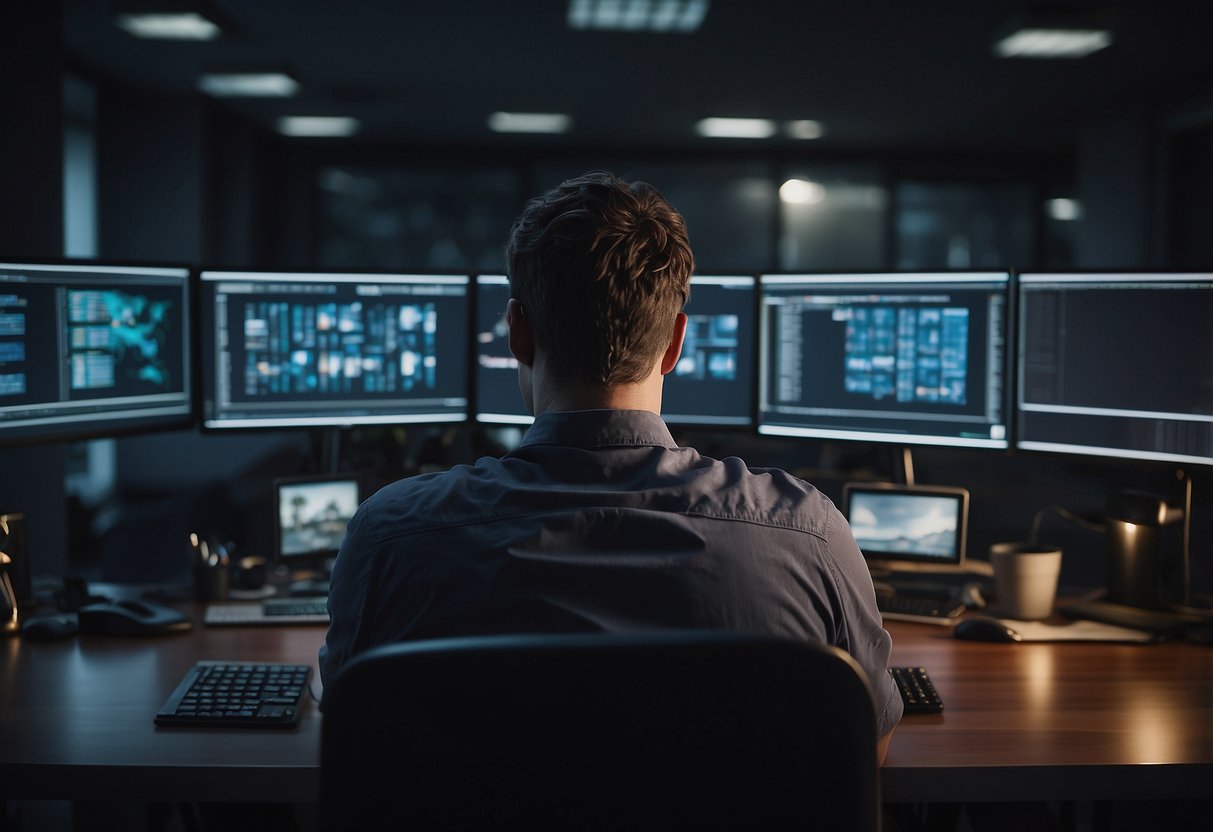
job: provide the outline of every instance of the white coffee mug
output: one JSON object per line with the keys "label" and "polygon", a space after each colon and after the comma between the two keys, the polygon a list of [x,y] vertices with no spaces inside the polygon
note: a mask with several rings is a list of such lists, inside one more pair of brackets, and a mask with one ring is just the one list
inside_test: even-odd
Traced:
{"label": "white coffee mug", "polygon": [[1060,570],[1062,550],[1053,546],[1020,542],[994,543],[990,548],[990,560],[993,568],[998,610],[1007,617],[1024,620],[1036,620],[1048,618],[1052,614]]}

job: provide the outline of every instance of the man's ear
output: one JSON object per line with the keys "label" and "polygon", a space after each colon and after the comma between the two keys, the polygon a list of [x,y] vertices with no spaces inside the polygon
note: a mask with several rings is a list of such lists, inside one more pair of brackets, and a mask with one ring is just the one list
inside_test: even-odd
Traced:
{"label": "man's ear", "polygon": [[528,367],[533,366],[535,349],[532,325],[519,299],[512,298],[507,302],[506,313],[506,319],[509,331],[508,342],[511,354],[522,364]]}
{"label": "man's ear", "polygon": [[671,340],[662,358],[660,370],[662,375],[666,375],[673,370],[680,356],[685,336],[688,318],[685,313],[679,312],[676,317],[673,328]]}

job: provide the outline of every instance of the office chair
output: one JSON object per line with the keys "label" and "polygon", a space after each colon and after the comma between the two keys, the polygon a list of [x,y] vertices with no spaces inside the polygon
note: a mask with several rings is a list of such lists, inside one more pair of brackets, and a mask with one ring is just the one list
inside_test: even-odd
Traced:
{"label": "office chair", "polygon": [[595,634],[472,637],[396,644],[373,649],[353,660],[324,690],[319,818],[322,829],[378,829],[386,826],[428,829],[768,829],[879,830],[880,808],[873,699],[866,675],[850,655],[830,646],[710,631],[638,635]]}

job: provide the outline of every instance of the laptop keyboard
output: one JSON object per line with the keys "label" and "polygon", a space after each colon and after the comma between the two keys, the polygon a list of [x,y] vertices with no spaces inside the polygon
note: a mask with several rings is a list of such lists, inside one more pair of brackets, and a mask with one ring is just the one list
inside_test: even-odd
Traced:
{"label": "laptop keyboard", "polygon": [[258,602],[230,602],[209,604],[204,615],[204,623],[209,626],[312,624],[328,624],[327,599],[320,597],[301,597],[269,599]]}

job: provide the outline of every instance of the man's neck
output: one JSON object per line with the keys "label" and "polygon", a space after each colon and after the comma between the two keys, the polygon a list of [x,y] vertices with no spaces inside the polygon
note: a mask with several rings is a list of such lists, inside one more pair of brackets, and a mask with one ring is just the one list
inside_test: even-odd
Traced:
{"label": "man's neck", "polygon": [[641,382],[607,386],[580,384],[563,384],[544,387],[536,391],[535,411],[536,415],[549,411],[569,411],[599,409],[644,410],[660,415],[662,386],[661,377],[658,373],[655,378],[647,379]]}

